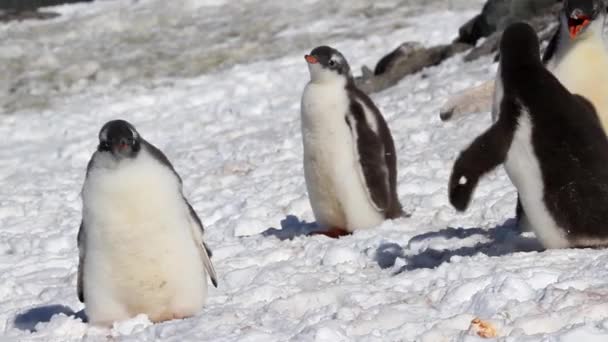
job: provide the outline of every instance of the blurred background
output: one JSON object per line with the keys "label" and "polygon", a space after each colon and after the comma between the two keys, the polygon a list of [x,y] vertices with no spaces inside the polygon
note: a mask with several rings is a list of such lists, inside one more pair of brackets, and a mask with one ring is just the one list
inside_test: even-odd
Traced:
{"label": "blurred background", "polygon": [[[538,15],[556,0],[472,0],[335,1],[310,0],[294,1],[210,1],[190,0],[176,1],[154,0],[98,0],[91,6],[91,0],[0,0],[0,112],[9,114],[22,110],[45,110],[58,97],[83,91],[102,92],[106,89],[135,84],[144,87],[155,87],[175,78],[188,78],[237,64],[276,58],[295,50],[307,50],[319,42],[331,42],[385,35],[403,29],[403,40],[391,43],[396,47],[405,41],[419,41],[427,47],[433,44],[433,37],[412,37],[407,35],[407,19],[415,18],[423,10],[477,10],[480,15],[471,15],[471,20],[458,31],[447,33],[459,42],[473,45],[478,44],[479,38],[491,35],[501,23],[512,18]],[[369,51],[375,58],[370,67],[382,56],[391,51]],[[70,3],[78,3],[74,6],[59,6]]]}
{"label": "blurred background", "polygon": [[[238,64],[276,58],[295,50],[308,50],[320,41],[342,41],[346,39],[359,39],[373,32],[376,37],[404,29],[403,37],[407,39],[407,18],[413,18],[425,8],[435,7],[439,10],[459,10],[482,7],[483,0],[458,0],[348,1],[278,1],[120,0],[96,0],[93,6],[91,0],[0,0],[0,107],[0,112],[9,114],[22,110],[45,110],[58,97],[88,91],[97,92],[127,84],[145,87],[154,87],[174,78],[195,77],[210,71]],[[433,37],[420,37],[420,41],[429,42]],[[57,6],[74,2],[75,6]],[[382,51],[373,53],[381,55],[391,51]],[[394,41],[395,48],[403,42]],[[453,32],[454,39],[459,32]]]}

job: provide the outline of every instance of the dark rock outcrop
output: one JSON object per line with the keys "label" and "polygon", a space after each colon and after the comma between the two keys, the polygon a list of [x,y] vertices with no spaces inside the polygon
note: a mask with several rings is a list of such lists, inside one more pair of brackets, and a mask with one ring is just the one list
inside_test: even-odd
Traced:
{"label": "dark rock outcrop", "polygon": [[17,12],[26,12],[35,11],[42,7],[46,7],[81,2],[91,2],[94,0],[2,0],[0,3],[0,10],[10,11],[14,13]]}
{"label": "dark rock outcrop", "polygon": [[[532,25],[538,33],[540,41],[543,42],[550,40],[557,26],[557,19],[556,21],[557,14],[561,8],[561,4],[557,4],[549,8],[548,8],[540,15],[525,20]],[[465,61],[472,61],[482,56],[494,53],[498,50],[498,45],[504,28],[501,29],[493,33],[480,44],[472,49],[464,58]]]}
{"label": "dark rock outcrop", "polygon": [[470,49],[470,46],[466,44],[456,43],[448,45],[442,45],[429,48],[425,48],[416,43],[409,42],[404,44],[379,61],[374,73],[364,71],[363,76],[356,79],[357,86],[367,93],[374,93],[388,88],[399,82],[403,77],[418,72],[427,67],[440,64],[442,61],[458,53]]}
{"label": "dark rock outcrop", "polygon": [[0,0],[0,22],[6,22],[16,20],[18,21],[34,19],[40,20],[54,18],[60,15],[58,13],[47,11],[39,11],[40,8],[80,2],[91,2],[95,0]]}
{"label": "dark rock outcrop", "polygon": [[481,13],[473,18],[459,29],[459,36],[456,41],[473,45],[481,38],[490,36],[497,31],[501,31],[510,24],[517,21],[528,20],[546,14],[548,9],[557,3],[561,2],[561,0],[488,0],[484,6]]}
{"label": "dark rock outcrop", "polygon": [[0,10],[0,22],[6,22],[16,20],[18,21],[34,19],[39,20],[50,19],[59,16],[59,14],[54,12],[40,11],[6,11]]}

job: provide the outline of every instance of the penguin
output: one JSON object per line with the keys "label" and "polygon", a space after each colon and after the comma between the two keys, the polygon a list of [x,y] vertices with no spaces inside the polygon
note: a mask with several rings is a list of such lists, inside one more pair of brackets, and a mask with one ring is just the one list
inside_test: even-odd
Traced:
{"label": "penguin", "polygon": [[[542,57],[542,62],[571,93],[581,94],[592,103],[600,119],[604,131],[608,134],[608,51],[604,41],[603,34],[606,18],[607,8],[604,0],[565,0],[561,11],[558,17],[559,24]],[[516,209],[516,220],[523,231],[529,231],[531,227],[519,198]]]}
{"label": "penguin", "polygon": [[515,23],[505,30],[500,46],[501,55],[496,84],[500,91],[497,96],[497,119],[490,128],[474,140],[472,144],[460,154],[453,167],[448,186],[450,203],[459,211],[466,211],[473,192],[481,177],[499,165],[504,163],[508,176],[519,192],[521,203],[533,230],[545,248],[558,248],[604,246],[608,244],[608,180],[608,140],[593,104],[583,97],[572,93],[541,63],[538,38],[532,27],[525,23]]}
{"label": "penguin", "polygon": [[559,16],[559,27],[550,42],[543,57],[543,62],[569,91],[582,95],[592,103],[597,111],[604,130],[608,133],[608,50],[604,42],[603,34],[606,18],[606,5],[603,0],[565,0]]}
{"label": "penguin", "polygon": [[79,260],[77,282],[78,299],[85,304],[85,311],[90,323],[109,327],[113,322],[127,319],[140,314],[146,314],[152,322],[156,322],[193,316],[201,310],[207,298],[207,275],[217,288],[217,276],[211,261],[211,253],[203,240],[204,230],[200,219],[183,194],[181,179],[163,152],[145,140],[129,122],[122,120],[114,120],[106,123],[99,132],[99,144],[88,164],[82,192],[82,219],[78,234]]}
{"label": "penguin", "polygon": [[386,219],[394,219],[404,215],[397,195],[397,160],[394,143],[390,130],[380,111],[368,96],[356,87],[348,62],[338,50],[327,46],[319,46],[305,56],[311,79],[304,89],[301,104],[301,125],[302,130],[305,180],[312,209],[318,225],[323,231],[319,233],[332,237],[347,235],[356,230],[375,227]]}
{"label": "penguin", "polygon": [[[599,116],[604,131],[608,134],[608,50],[602,37],[606,19],[607,7],[604,0],[565,0],[561,11],[558,17],[558,27],[543,54],[542,61],[548,70],[552,72],[569,91],[582,95],[592,102]],[[446,121],[453,117],[467,113],[487,111],[491,108],[493,121],[496,116],[496,97],[502,91],[491,81],[468,90],[449,100],[440,110],[440,119]],[[521,230],[528,232],[531,228],[519,199],[518,198],[516,210],[516,219]]]}
{"label": "penguin", "polygon": [[[607,7],[604,0],[564,0],[563,6],[558,17],[558,26],[543,55],[542,60],[545,65],[560,81],[570,91],[584,96],[593,103],[600,117],[604,130],[608,133],[608,75],[608,49],[603,38],[603,31],[605,26]],[[494,89],[493,81],[489,81],[477,87],[471,88],[449,99],[440,109],[440,118],[443,122],[465,114],[476,112],[487,112],[491,108]]]}

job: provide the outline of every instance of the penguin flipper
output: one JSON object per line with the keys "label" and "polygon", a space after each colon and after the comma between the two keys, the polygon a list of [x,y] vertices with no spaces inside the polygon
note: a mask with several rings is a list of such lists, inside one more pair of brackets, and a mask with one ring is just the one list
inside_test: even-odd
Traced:
{"label": "penguin flipper", "polygon": [[390,189],[389,171],[385,158],[385,147],[381,139],[375,132],[371,132],[368,126],[356,121],[359,120],[365,120],[365,115],[363,111],[367,110],[355,101],[356,107],[351,109],[353,113],[358,113],[357,119],[347,116],[346,121],[351,131],[354,143],[354,151],[357,158],[358,156],[358,172],[363,184],[364,184],[370,201],[374,208],[381,212],[385,212],[389,207],[391,194]]}
{"label": "penguin flipper", "polygon": [[77,292],[78,298],[80,302],[84,303],[83,275],[83,269],[85,254],[84,242],[85,236],[84,222],[82,220],[81,222],[78,233],[77,239],[77,243],[79,251],[79,260],[77,278]]}
{"label": "penguin flipper", "polygon": [[213,265],[210,259],[212,255],[211,251],[203,240],[204,228],[202,222],[188,201],[184,197],[184,200],[188,208],[191,221],[192,234],[199,249],[199,253],[205,268],[209,276],[214,287],[218,287],[217,279],[217,275]]}
{"label": "penguin flipper", "polygon": [[177,178],[181,187],[182,181],[181,176],[177,172],[169,160],[163,152],[155,146],[147,141],[141,137],[141,143],[153,157],[155,159],[160,163],[171,170],[172,172]]}
{"label": "penguin flipper", "polygon": [[203,250],[201,253],[202,260],[206,270],[214,287],[217,288],[218,286],[217,275],[213,265],[210,258],[211,253],[206,244],[203,241],[202,245]]}
{"label": "penguin flipper", "polygon": [[472,144],[460,154],[453,167],[448,186],[450,203],[459,211],[465,211],[470,203],[471,197],[481,177],[505,161],[509,149],[513,138],[513,131],[500,120],[494,124],[485,132],[474,140]]}

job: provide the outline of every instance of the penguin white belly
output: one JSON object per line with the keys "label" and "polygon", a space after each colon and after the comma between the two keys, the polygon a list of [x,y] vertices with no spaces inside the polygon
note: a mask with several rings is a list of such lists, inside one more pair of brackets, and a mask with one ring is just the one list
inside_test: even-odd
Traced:
{"label": "penguin white belly", "polygon": [[192,235],[188,210],[181,196],[176,178],[171,171],[160,166],[153,160],[141,156],[137,160],[116,170],[91,170],[83,189],[86,235],[86,252],[84,264],[84,294],[87,314],[91,322],[109,324],[114,321],[129,318],[141,313],[146,313],[153,322],[190,316],[200,311],[205,302],[207,289],[206,274]]}
{"label": "penguin white belly", "polygon": [[518,123],[518,128],[517,128],[505,162],[505,168],[510,179],[517,189],[528,220],[531,227],[542,244],[547,248],[562,248],[570,246],[566,238],[564,231],[557,224],[547,209],[543,200],[544,196],[544,184],[538,159],[535,154],[531,140],[532,128],[529,114],[523,111]]}
{"label": "penguin white belly", "polygon": [[307,187],[312,208],[318,224],[325,228],[341,228],[351,231],[373,227],[379,225],[384,219],[381,213],[376,210],[370,201],[367,188],[360,176],[357,169],[358,159],[352,135],[344,117],[349,109],[349,100],[344,89],[338,84],[322,85],[309,83],[305,89],[302,101],[302,131],[304,150],[304,168]]}
{"label": "penguin white belly", "polygon": [[608,133],[608,54],[600,38],[592,37],[578,43],[577,48],[570,48],[567,53],[561,59],[558,65],[552,67],[553,73],[570,92],[583,96],[593,103],[597,111],[604,130]]}

